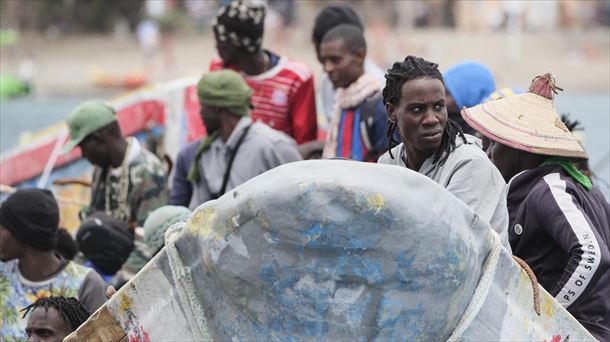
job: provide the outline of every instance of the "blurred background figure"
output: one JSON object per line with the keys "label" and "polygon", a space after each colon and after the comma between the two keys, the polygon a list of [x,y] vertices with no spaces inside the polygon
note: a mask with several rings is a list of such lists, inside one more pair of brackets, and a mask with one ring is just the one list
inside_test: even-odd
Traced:
{"label": "blurred background figure", "polygon": [[26,321],[18,311],[42,298],[52,296],[70,296],[78,298],[88,310],[94,311],[105,302],[105,286],[103,281],[94,270],[66,259],[55,251],[57,244],[57,233],[59,221],[59,210],[56,200],[50,191],[38,189],[20,189],[8,197],[0,207],[0,283],[1,319],[0,332],[3,338],[17,340],[26,339],[25,330]]}
{"label": "blurred background figure", "polygon": [[489,69],[481,63],[475,62],[465,62],[453,66],[443,73],[443,78],[446,90],[446,105],[449,118],[460,125],[464,133],[474,135],[475,131],[464,120],[460,114],[461,110],[466,107],[471,107],[479,104],[491,94],[495,91],[496,87],[494,78]]}

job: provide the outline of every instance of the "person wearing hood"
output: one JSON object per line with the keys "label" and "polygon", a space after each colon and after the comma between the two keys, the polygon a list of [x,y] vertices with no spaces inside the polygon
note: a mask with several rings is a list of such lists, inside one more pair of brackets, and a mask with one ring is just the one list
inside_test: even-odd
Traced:
{"label": "person wearing hood", "polygon": [[[471,208],[497,232],[504,246],[510,251],[507,238],[508,214],[506,206],[505,183],[502,176],[481,148],[479,139],[464,133],[459,125],[448,118],[443,78],[436,64],[415,56],[407,56],[403,62],[396,62],[386,75],[387,82],[383,92],[383,100],[385,104],[389,121],[387,136],[389,142],[388,151],[379,159],[378,163],[402,166],[427,176],[442,186]],[[392,138],[397,128],[401,139],[400,143]]]}
{"label": "person wearing hood", "polygon": [[553,104],[553,96],[559,89],[550,73],[535,78],[527,93],[507,97],[462,110],[462,114],[467,123],[493,141],[488,153],[508,184],[507,204],[509,215],[509,240],[514,254],[525,261],[532,269],[540,285],[546,290],[600,341],[610,341],[610,207],[599,190],[593,186],[589,178],[577,169],[575,163],[588,157],[582,146],[557,114]]}
{"label": "person wearing hood", "polygon": [[446,91],[446,105],[449,118],[460,125],[464,133],[475,135],[475,130],[466,123],[460,114],[460,110],[466,107],[472,107],[481,103],[493,93],[496,89],[495,81],[493,76],[489,69],[483,64],[476,62],[463,62],[455,65],[443,73],[443,77]]}

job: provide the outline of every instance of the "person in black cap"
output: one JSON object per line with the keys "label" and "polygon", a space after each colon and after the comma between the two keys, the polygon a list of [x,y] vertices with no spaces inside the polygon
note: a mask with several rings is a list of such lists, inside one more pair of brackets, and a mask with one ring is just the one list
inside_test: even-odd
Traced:
{"label": "person in black cap", "polygon": [[0,290],[1,313],[0,334],[8,340],[26,340],[25,330],[26,320],[22,318],[19,309],[26,307],[40,298],[52,296],[66,296],[77,297],[89,311],[93,312],[105,302],[104,282],[95,271],[67,260],[55,252],[59,219],[59,208],[51,191],[38,189],[22,189],[9,196],[0,207]]}

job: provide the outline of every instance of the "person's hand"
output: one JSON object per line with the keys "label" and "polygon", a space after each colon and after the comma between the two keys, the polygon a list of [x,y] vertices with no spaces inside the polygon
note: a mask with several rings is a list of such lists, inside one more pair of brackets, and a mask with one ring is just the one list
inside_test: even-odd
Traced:
{"label": "person's hand", "polygon": [[114,295],[117,293],[116,289],[112,286],[111,285],[107,287],[105,294],[107,298],[108,299],[109,299]]}

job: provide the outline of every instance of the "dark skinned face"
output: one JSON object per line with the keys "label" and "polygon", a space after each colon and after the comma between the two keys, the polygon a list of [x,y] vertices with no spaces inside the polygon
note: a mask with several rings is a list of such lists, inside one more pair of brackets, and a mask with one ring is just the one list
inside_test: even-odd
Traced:
{"label": "dark skinned face", "polygon": [[97,132],[89,135],[79,144],[83,157],[87,160],[92,164],[104,168],[110,166],[110,157],[108,151],[107,146],[102,136]]}
{"label": "dark skinned face", "polygon": [[69,324],[65,322],[61,315],[56,309],[51,307],[46,310],[43,308],[35,308],[31,313],[25,330],[28,337],[28,342],[61,342],[66,336],[72,332]]}
{"label": "dark skinned face", "polygon": [[397,124],[404,147],[408,157],[423,160],[434,154],[440,146],[444,129],[447,122],[447,111],[445,105],[445,90],[441,80],[424,78],[405,82],[402,87],[399,103],[395,106],[389,103],[386,106],[390,119]]}
{"label": "dark skinned face", "polygon": [[219,130],[220,126],[220,114],[217,108],[207,106],[202,104],[201,106],[200,115],[203,121],[207,131],[207,134],[211,134]]}
{"label": "dark skinned face", "polygon": [[320,47],[319,60],[333,85],[334,88],[345,88],[358,79],[363,73],[363,67],[365,51],[352,52],[345,44],[344,39],[335,39],[330,41],[322,43]]}
{"label": "dark skinned face", "polygon": [[487,150],[488,155],[491,159],[494,164],[498,169],[502,175],[507,183],[513,176],[517,174],[517,159],[518,151],[514,149],[495,141],[491,141],[491,142]]}
{"label": "dark skinned face", "polygon": [[230,65],[235,65],[237,62],[240,55],[240,50],[232,44],[227,41],[220,41],[216,36],[216,49],[220,58],[222,59],[225,64]]}

